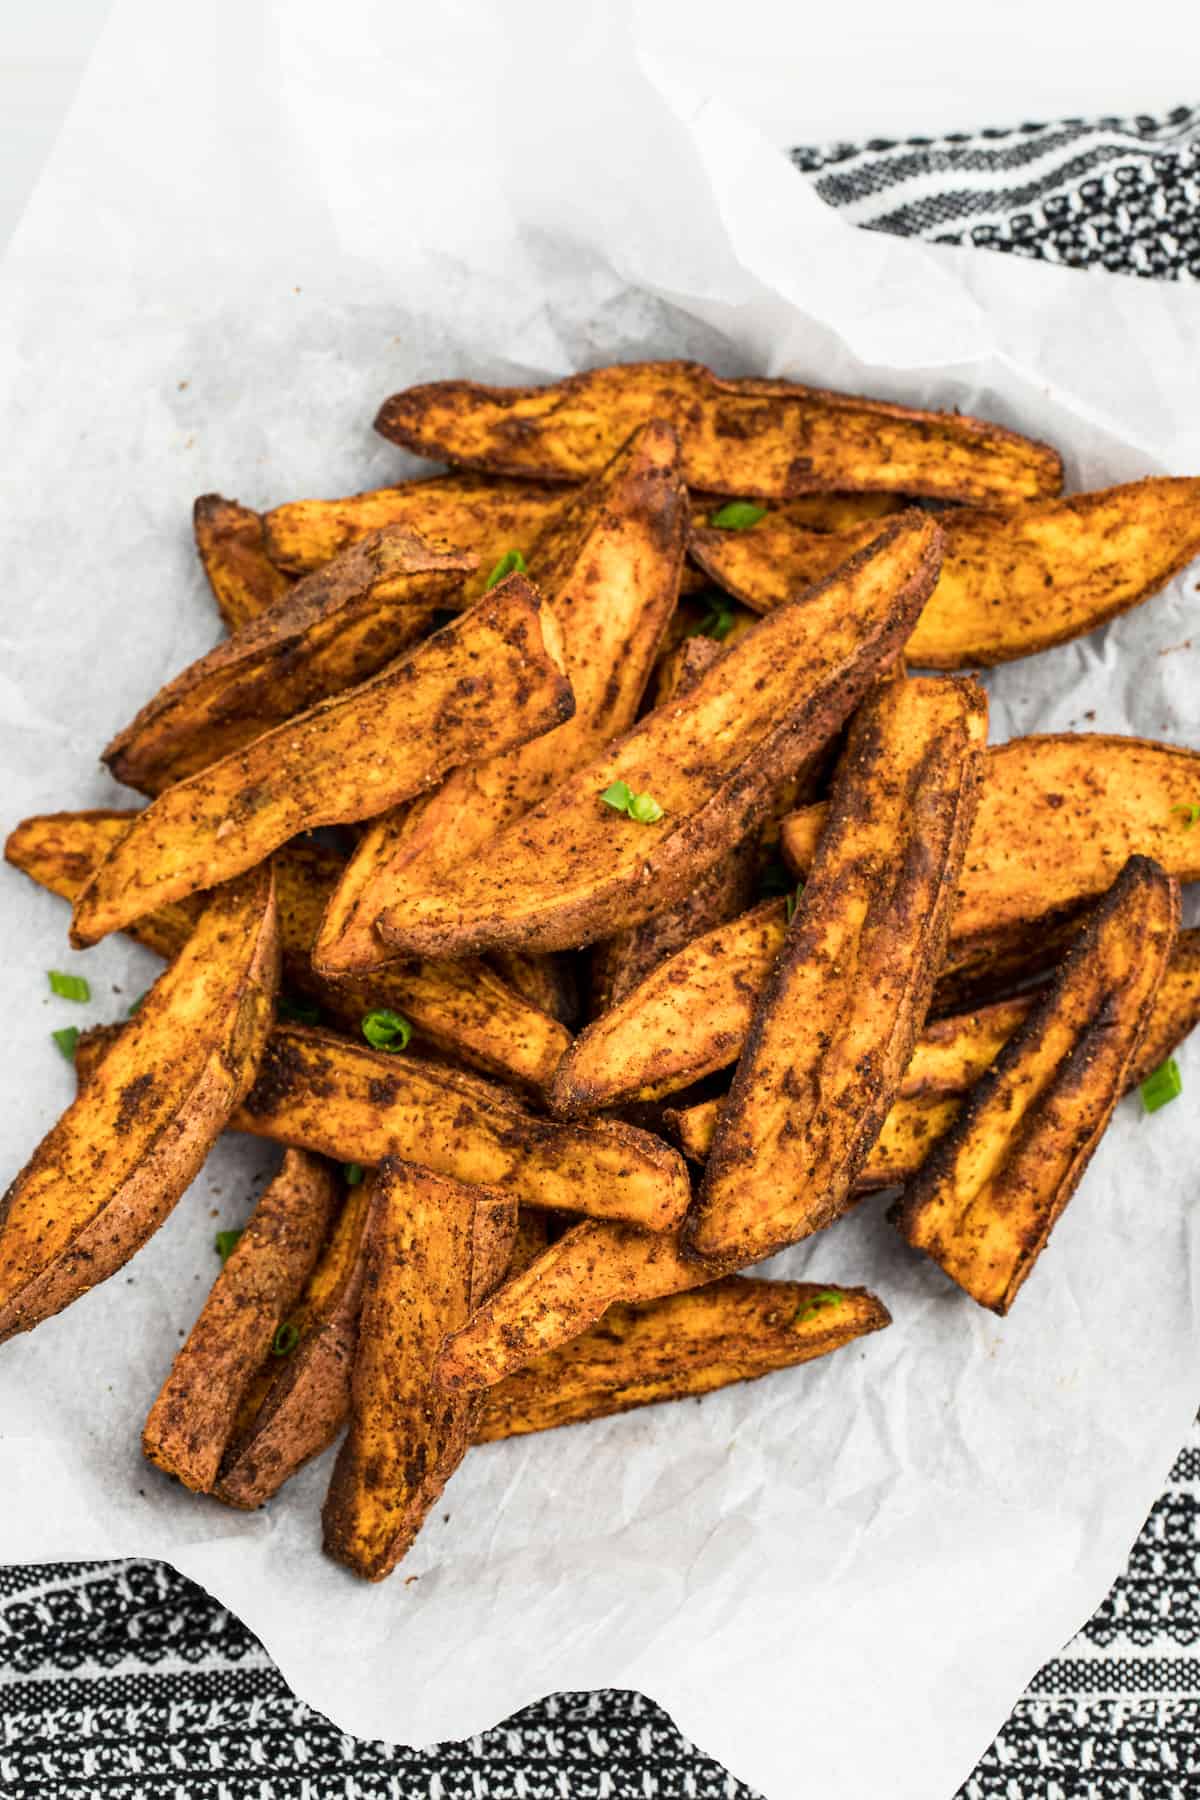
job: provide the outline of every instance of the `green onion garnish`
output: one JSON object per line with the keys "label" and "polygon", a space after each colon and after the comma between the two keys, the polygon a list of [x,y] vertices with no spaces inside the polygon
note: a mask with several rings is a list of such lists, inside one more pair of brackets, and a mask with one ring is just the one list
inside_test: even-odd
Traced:
{"label": "green onion garnish", "polygon": [[271,1351],[274,1356],[284,1357],[290,1354],[298,1342],[300,1334],[297,1326],[289,1321],[281,1324],[277,1329],[272,1340]]}
{"label": "green onion garnish", "polygon": [[363,1165],[355,1162],[343,1164],[343,1173],[346,1183],[350,1186],[357,1186],[363,1181],[364,1175]]}
{"label": "green onion garnish", "polygon": [[277,1001],[277,1018],[292,1022],[315,1026],[322,1022],[321,1008],[313,1001],[303,998],[299,998],[281,992]]}
{"label": "green onion garnish", "polygon": [[1184,814],[1184,830],[1192,830],[1200,819],[1200,802],[1174,805],[1171,809],[1172,814]]}
{"label": "green onion garnish", "polygon": [[50,969],[47,973],[50,988],[56,996],[79,1003],[87,1003],[91,998],[90,984],[84,977]]}
{"label": "green onion garnish", "polygon": [[412,1025],[404,1016],[389,1009],[379,1009],[370,1012],[364,1016],[361,1028],[365,1039],[374,1049],[397,1053],[407,1048],[412,1036]]}
{"label": "green onion garnish", "polygon": [[1181,1074],[1176,1060],[1171,1056],[1141,1083],[1140,1091],[1143,1105],[1147,1113],[1155,1112],[1175,1099],[1181,1094],[1183,1086]]}
{"label": "green onion garnish", "polygon": [[500,582],[513,572],[527,573],[527,565],[524,557],[519,549],[510,549],[503,555],[490,572],[486,582],[485,591],[490,591]]}
{"label": "green onion garnish", "polygon": [[656,822],[663,817],[664,809],[649,793],[635,794],[623,780],[614,783],[600,794],[601,801],[616,811],[623,813],[636,822],[643,824]]}
{"label": "green onion garnish", "polygon": [[821,1289],[798,1309],[793,1321],[793,1325],[799,1325],[822,1309],[839,1307],[843,1302],[845,1296],[836,1289]]}
{"label": "green onion garnish", "polygon": [[719,641],[723,640],[732,630],[737,619],[732,603],[723,597],[714,597],[708,604],[708,609],[698,624],[689,631],[688,636],[703,636]]}
{"label": "green onion garnish", "polygon": [[752,528],[766,515],[767,508],[759,503],[743,500],[731,500],[710,516],[709,521],[710,526],[726,530],[744,530]]}
{"label": "green onion garnish", "polygon": [[242,1234],[242,1229],[229,1229],[218,1231],[214,1236],[214,1246],[223,1266],[237,1244]]}
{"label": "green onion garnish", "polygon": [[785,903],[785,911],[788,925],[793,921],[800,898],[804,891],[805,884],[802,880],[796,887],[794,893],[789,893]]}
{"label": "green onion garnish", "polygon": [[69,1061],[74,1062],[76,1048],[80,1033],[77,1027],[71,1026],[54,1030],[50,1035],[64,1058]]}
{"label": "green onion garnish", "polygon": [[150,990],[146,990],[132,1001],[127,1009],[127,1017],[131,1018],[135,1016],[146,999]]}

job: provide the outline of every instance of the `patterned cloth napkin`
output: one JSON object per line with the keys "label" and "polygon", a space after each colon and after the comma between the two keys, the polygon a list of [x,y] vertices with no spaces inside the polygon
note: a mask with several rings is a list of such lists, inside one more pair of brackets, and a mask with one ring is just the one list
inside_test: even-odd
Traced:
{"label": "patterned cloth napkin", "polygon": [[[683,1740],[661,1709],[637,1694],[612,1691],[554,1695],[473,1739],[417,1752],[347,1737],[292,1695],[258,1641],[213,1599],[162,1564],[134,1560],[0,1569],[0,1794],[106,1800],[426,1800],[755,1800],[749,1789]],[[824,199],[863,227],[1145,277],[1200,281],[1200,106],[1157,118],[1078,120],[949,136],[794,149],[791,158]],[[1113,1592],[1082,1632],[1038,1676],[963,1789],[959,1800],[1190,1800],[1200,1793],[1200,1585],[1200,1434],[1183,1450]]]}

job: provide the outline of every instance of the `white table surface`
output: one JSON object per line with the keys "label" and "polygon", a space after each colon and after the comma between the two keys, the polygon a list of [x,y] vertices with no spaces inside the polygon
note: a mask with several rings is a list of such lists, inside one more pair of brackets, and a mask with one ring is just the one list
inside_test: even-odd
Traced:
{"label": "white table surface", "polygon": [[[646,51],[691,88],[717,94],[751,117],[779,144],[882,135],[926,134],[1074,115],[1155,111],[1195,100],[1200,89],[1200,30],[1193,10],[1179,0],[1141,0],[1136,8],[1103,4],[1101,0],[1005,0],[1005,5],[971,6],[960,0],[863,0],[838,8],[807,7],[783,0],[632,0]],[[11,0],[0,9],[0,246],[6,243],[64,117],[113,0]],[[623,0],[598,0],[619,12]]]}

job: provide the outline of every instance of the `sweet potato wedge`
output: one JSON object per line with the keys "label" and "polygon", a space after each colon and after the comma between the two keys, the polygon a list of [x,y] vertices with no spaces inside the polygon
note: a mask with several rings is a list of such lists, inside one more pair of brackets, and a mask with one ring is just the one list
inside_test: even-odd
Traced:
{"label": "sweet potato wedge", "polygon": [[[569,1032],[514,991],[480,958],[455,962],[399,961],[364,978],[329,983],[312,969],[311,951],[324,911],[345,864],[336,851],[312,842],[291,842],[273,856],[284,986],[317,1002],[330,1018],[355,1033],[368,1010],[391,1009],[409,1018],[421,1041],[474,1067],[536,1089],[545,1088],[570,1041]],[[72,902],[136,815],[130,811],[95,811],[34,816],[18,825],[6,840],[5,858],[42,885]],[[170,960],[180,953],[203,906],[198,894],[148,914],[125,929],[141,943]]]}
{"label": "sweet potato wedge", "polygon": [[678,1153],[651,1134],[612,1120],[567,1127],[529,1113],[508,1090],[461,1070],[412,1055],[392,1056],[327,1032],[294,1025],[277,1025],[270,1036],[259,1079],[232,1121],[233,1127],[342,1160],[374,1165],[390,1154],[415,1161],[451,1178],[512,1192],[524,1203],[574,1214],[633,1221],[653,1231],[669,1231],[682,1217],[689,1200],[687,1173]]}
{"label": "sweet potato wedge", "polygon": [[[1175,745],[1116,735],[1072,733],[1018,738],[987,751],[976,820],[969,843],[951,929],[950,955],[964,957],[976,939],[1015,926],[1024,934],[1105,891],[1132,854],[1150,855],[1180,881],[1200,880],[1200,832],[1191,829],[1191,808],[1200,801],[1200,753]],[[825,824],[823,804],[792,813],[784,822],[781,847],[790,867],[801,877],[810,865]]]}
{"label": "sweet potato wedge", "polygon": [[116,779],[151,796],[254,741],[273,726],[307,710],[326,697],[367,680],[432,629],[435,613],[457,590],[475,558],[436,551],[412,534],[393,528],[361,541],[324,569],[296,584],[289,594],[166,684],[109,744],[102,757]]}
{"label": "sweet potato wedge", "polygon": [[549,1352],[485,1391],[473,1429],[474,1442],[482,1443],[600,1418],[645,1405],[701,1395],[819,1357],[891,1323],[887,1308],[866,1290],[734,1277],[638,1307],[613,1305],[599,1324],[558,1350]]}
{"label": "sweet potato wedge", "polygon": [[653,422],[632,436],[597,480],[576,493],[530,553],[530,571],[558,630],[563,667],[576,702],[572,716],[557,729],[486,761],[454,770],[435,792],[368,828],[332,901],[314,951],[317,965],[326,975],[364,969],[387,959],[388,951],[375,935],[374,920],[385,906],[402,907],[409,888],[418,889],[479,856],[504,827],[530,810],[575,768],[599,755],[608,741],[633,723],[677,597],[687,529],[687,498],[678,471],[678,444],[670,428]]}
{"label": "sweet potato wedge", "polygon": [[[906,658],[915,665],[949,670],[1000,664],[1082,636],[1154,595],[1200,553],[1200,479],[1157,477],[1090,493],[1030,501],[1003,513],[964,508],[944,514],[945,554],[939,579],[906,645]],[[871,524],[858,524],[833,536],[796,526],[782,509],[772,509],[751,531],[693,530],[690,553],[706,574],[754,611],[767,611],[820,580],[871,537]]]}
{"label": "sweet potato wedge", "polygon": [[250,1218],[216,1278],[203,1307],[149,1413],[142,1435],[143,1455],[195,1491],[211,1490],[246,1394],[275,1344],[277,1330],[286,1323],[322,1248],[341,1194],[330,1166],[302,1151],[288,1150],[279,1171],[259,1199]]}
{"label": "sweet potato wedge", "polygon": [[[815,493],[788,500],[778,500],[770,506],[767,516],[774,522],[785,521],[794,529],[830,534],[836,534],[905,509],[908,503],[902,494],[863,491],[840,493]],[[719,528],[713,526],[713,519],[727,503],[724,496],[693,493],[691,509],[692,533]],[[761,520],[749,529],[758,530]]]}
{"label": "sweet potato wedge", "polygon": [[0,1200],[0,1340],[29,1329],[67,1305],[124,1265],[166,1218],[254,1079],[271,1019],[279,967],[274,890],[270,870],[263,868],[212,895],[184,950],[157,982],[101,1064]]}
{"label": "sweet potato wedge", "polygon": [[292,586],[291,578],[272,561],[264,540],[263,520],[258,513],[214,493],[197,498],[193,510],[194,535],[199,555],[224,624],[229,632],[237,631],[284,598]]}
{"label": "sweet potato wedge", "polygon": [[864,489],[965,501],[1010,503],[1061,490],[1061,459],[1050,447],[966,415],[915,410],[783,381],[753,379],[723,380],[693,361],[663,361],[612,365],[539,387],[490,387],[466,380],[444,380],[413,387],[385,400],[374,423],[380,434],[423,456],[489,472],[547,480],[580,480],[595,473],[634,428],[652,418],[669,421],[680,433],[687,485],[711,494],[789,498],[807,493]]}
{"label": "sweet potato wedge", "polygon": [[331,698],[161,794],[136,820],[76,901],[71,937],[78,945],[92,943],[151,911],[254,867],[289,838],[318,826],[369,818],[433,783],[456,763],[475,760],[551,728],[571,714],[571,690],[556,661],[552,621],[542,619],[536,593],[520,576],[513,576],[473,608],[365,683]]}
{"label": "sweet potato wedge", "polygon": [[831,792],[828,824],[781,952],[761,997],[717,1129],[697,1201],[685,1226],[685,1241],[706,1258],[751,1263],[825,1227],[843,1212],[898,1090],[925,1016],[948,929],[961,864],[975,808],[987,728],[987,697],[974,681],[928,679],[887,681],[868,697],[853,719]]}
{"label": "sweet potato wedge", "polygon": [[380,1580],[390,1573],[409,1548],[423,1520],[469,1447],[477,1404],[472,1395],[450,1395],[433,1388],[432,1371],[444,1337],[466,1321],[470,1311],[477,1208],[488,1203],[486,1192],[396,1159],[386,1159],[376,1172],[366,1230],[363,1291],[352,1377],[349,1429],[338,1454],[322,1514],[324,1552],[367,1580]]}
{"label": "sweet potato wedge", "polygon": [[[491,854],[417,890],[381,916],[377,928],[396,948],[419,954],[454,955],[499,945],[543,950],[584,945],[628,927],[684,897],[703,873],[743,839],[770,807],[774,790],[824,746],[906,634],[936,574],[941,532],[927,515],[907,513],[885,524],[876,542],[800,605],[777,610],[716,662],[688,695],[649,715],[601,756],[576,770],[534,810],[492,839]],[[601,797],[622,785],[634,796],[649,796],[663,816],[645,823],[624,815]]]}
{"label": "sweet potato wedge", "polygon": [[1079,1182],[1128,1079],[1169,958],[1179,916],[1178,884],[1149,858],[1133,857],[1096,909],[1053,985],[968,1097],[962,1111],[889,1215],[906,1241],[927,1254],[979,1304],[1007,1314]]}

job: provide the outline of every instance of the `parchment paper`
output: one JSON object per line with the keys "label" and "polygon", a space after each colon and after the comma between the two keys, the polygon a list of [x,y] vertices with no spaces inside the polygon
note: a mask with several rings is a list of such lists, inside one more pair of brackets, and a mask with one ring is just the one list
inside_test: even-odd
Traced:
{"label": "parchment paper", "polygon": [[[373,485],[413,466],[369,431],[376,403],[393,388],[440,374],[534,379],[630,355],[700,355],[726,373],[764,371],[986,413],[1060,442],[1073,486],[1200,466],[1197,294],[852,233],[745,123],[641,62],[623,10],[534,4],[388,8],[361,0],[224,0],[189,12],[121,0],[3,273],[4,649],[0,678],[5,828],[33,810],[120,802],[94,757],[149,691],[214,640],[215,618],[189,544],[192,497],[216,488],[256,505]],[[270,1148],[231,1137],[143,1255],[67,1313],[0,1349],[0,1552],[7,1561],[133,1554],[164,1557],[219,1596],[259,1634],[299,1694],[353,1732],[418,1743],[467,1734],[551,1689],[628,1685],[661,1701],[688,1735],[773,1800],[828,1778],[847,1799],[932,1800],[953,1794],[1030,1676],[1099,1602],[1156,1494],[1197,1403],[1196,1049],[1184,1049],[1185,1099],[1150,1119],[1128,1100],[1010,1320],[985,1315],[897,1240],[873,1202],[785,1260],[789,1270],[873,1285],[894,1309],[892,1329],[823,1363],[709,1398],[471,1453],[397,1578],[366,1589],[320,1559],[317,1514],[329,1465],[310,1468],[269,1511],[247,1518],[183,1493],[140,1462],[139,1425],[215,1271],[213,1229],[239,1222],[274,1159]],[[14,1172],[73,1092],[50,1028],[119,1014],[158,965],[119,940],[71,958],[64,906],[11,871],[0,882],[5,951],[0,1154]],[[993,736],[1078,725],[1200,741],[1195,568],[1164,596],[1092,638],[993,677]],[[87,1009],[46,997],[45,969],[82,968],[95,990]]]}

